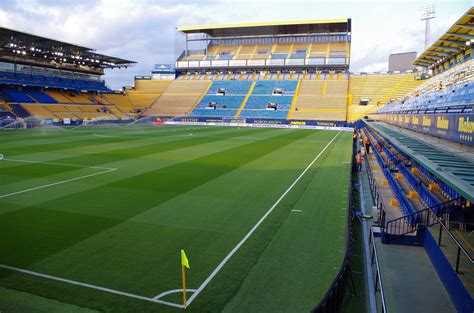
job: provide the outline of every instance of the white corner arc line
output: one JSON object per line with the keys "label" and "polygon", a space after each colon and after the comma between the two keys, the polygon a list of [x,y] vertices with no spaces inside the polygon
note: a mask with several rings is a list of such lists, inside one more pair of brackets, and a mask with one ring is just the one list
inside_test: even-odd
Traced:
{"label": "white corner arc line", "polygon": [[163,304],[174,307],[179,308],[184,308],[183,304],[178,304],[170,302],[138,295],[108,288],[90,284],[72,280],[32,271],[10,266],[8,265],[0,264],[0,268],[23,273],[44,278],[65,283],[80,286],[105,292],[127,297],[132,298]]}
{"label": "white corner arc line", "polygon": [[248,239],[263,222],[274,209],[285,197],[293,188],[304,175],[320,157],[336,138],[340,135],[342,131],[339,131],[320,152],[309,164],[303,171],[288,188],[280,197],[261,218],[244,237],[229,253],[219,264],[213,271],[198,288],[187,301],[187,306],[191,305],[193,301],[199,294],[210,282],[218,273],[222,268],[228,261],[240,248]]}
{"label": "white corner arc line", "polygon": [[[157,300],[165,296],[170,294],[183,292],[183,289],[172,289],[174,290],[169,290],[162,293],[161,293],[153,298],[153,299]],[[195,289],[186,289],[187,292],[194,292],[197,290]]]}
{"label": "white corner arc line", "polygon": [[53,186],[70,182],[82,179],[99,175],[108,173],[117,170],[116,168],[112,168],[99,172],[90,174],[69,179],[52,183],[40,186],[14,192],[6,194],[0,195],[0,198],[4,198],[15,195],[19,194],[33,191]]}

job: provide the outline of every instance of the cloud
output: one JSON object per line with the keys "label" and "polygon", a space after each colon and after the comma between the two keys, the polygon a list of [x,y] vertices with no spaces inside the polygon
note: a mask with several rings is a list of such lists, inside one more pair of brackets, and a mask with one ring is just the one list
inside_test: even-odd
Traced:
{"label": "cloud", "polygon": [[[204,1],[168,0],[153,1],[149,0],[85,0],[72,2],[68,0],[2,0],[0,11],[0,26],[16,29],[97,49],[98,52],[136,61],[139,63],[130,69],[107,70],[105,78],[110,87],[119,88],[124,85],[132,85],[134,75],[148,75],[156,63],[174,63],[176,55],[175,27],[184,25],[238,22],[351,17],[353,26],[351,57],[351,70],[356,71],[373,68],[377,70],[387,62],[389,53],[423,50],[423,25],[419,18],[419,3],[412,1],[361,1],[275,0],[254,1],[248,0],[208,0]],[[465,1],[437,1],[438,18],[432,22],[432,39],[438,38],[468,8]]]}
{"label": "cloud", "polygon": [[359,69],[358,72],[369,72],[367,73],[376,72],[380,72],[387,71],[388,67],[388,62],[382,62],[378,63],[373,63],[365,66]]}

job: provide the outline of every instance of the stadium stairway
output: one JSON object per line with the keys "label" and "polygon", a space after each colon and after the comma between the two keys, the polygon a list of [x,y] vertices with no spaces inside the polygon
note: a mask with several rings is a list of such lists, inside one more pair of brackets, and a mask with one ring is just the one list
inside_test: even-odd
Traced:
{"label": "stadium stairway", "polygon": [[[377,251],[384,293],[387,312],[448,313],[457,311],[436,272],[425,249],[419,246],[393,245],[383,244],[381,238],[376,236],[374,241]],[[363,165],[358,178],[358,188],[361,199],[360,203],[366,205],[360,209],[367,215],[374,215],[374,220],[367,220],[369,228],[380,226],[371,188],[370,175],[374,175],[375,183],[379,189],[384,204],[393,217],[402,215],[399,206],[390,201],[394,196],[393,192],[387,183],[381,168],[373,155],[369,155]],[[371,259],[371,252],[366,250],[368,259]],[[373,270],[373,266],[369,264],[369,270]],[[370,280],[369,285],[374,283]],[[372,301],[376,303],[375,297]]]}

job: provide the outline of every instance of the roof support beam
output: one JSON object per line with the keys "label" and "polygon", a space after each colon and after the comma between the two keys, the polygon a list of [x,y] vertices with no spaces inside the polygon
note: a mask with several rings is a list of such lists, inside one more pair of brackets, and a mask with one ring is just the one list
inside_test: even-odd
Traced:
{"label": "roof support beam", "polygon": [[466,46],[465,41],[450,40],[444,39],[439,39],[439,41],[448,43],[459,46],[464,47]]}
{"label": "roof support beam", "polygon": [[415,65],[419,66],[428,67],[432,65],[434,63],[430,63],[418,61],[414,63]]}
{"label": "roof support beam", "polygon": [[457,48],[445,46],[439,45],[435,45],[432,47],[440,49],[447,51],[449,51],[457,53],[459,52],[459,49]]}
{"label": "roof support beam", "polygon": [[441,59],[441,57],[437,57],[429,55],[425,55],[424,57],[423,55],[423,58],[432,60],[436,60]]}
{"label": "roof support beam", "polygon": [[429,50],[429,53],[440,55],[444,56],[451,57],[451,54],[444,52],[433,50]]}
{"label": "roof support beam", "polygon": [[449,35],[461,38],[470,39],[468,40],[473,39],[474,39],[474,35],[465,34],[455,33],[446,33]]}
{"label": "roof support beam", "polygon": [[469,25],[459,24],[455,24],[455,26],[467,29],[474,30],[474,25]]}

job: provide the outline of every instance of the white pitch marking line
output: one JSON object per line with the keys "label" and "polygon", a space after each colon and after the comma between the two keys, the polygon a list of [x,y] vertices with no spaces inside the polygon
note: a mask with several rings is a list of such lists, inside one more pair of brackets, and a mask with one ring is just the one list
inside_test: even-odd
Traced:
{"label": "white pitch marking line", "polygon": [[179,308],[184,308],[184,306],[179,304],[174,303],[156,299],[147,297],[125,292],[120,291],[108,288],[90,284],[72,280],[32,271],[10,266],[2,264],[0,264],[0,268],[3,268],[9,270],[23,273],[44,278],[61,282],[84,287],[88,288],[102,291],[123,296],[157,303],[163,304]]}
{"label": "white pitch marking line", "polygon": [[296,179],[280,197],[272,206],[252,228],[244,237],[229,253],[206,279],[198,288],[188,300],[187,305],[188,307],[199,294],[210,282],[217,274],[228,261],[239,249],[248,239],[263,222],[274,209],[285,197],[293,188],[304,175],[319,158],[335,139],[339,136],[342,131],[339,131],[332,139],[323,149],[310,163]]}
{"label": "white pitch marking line", "polygon": [[108,138],[117,137],[119,136],[105,135],[97,134],[93,133],[92,136],[99,137],[103,137]]}
{"label": "white pitch marking line", "polygon": [[[103,174],[104,174],[117,170],[117,168],[109,168],[105,170],[100,172],[99,172],[81,176],[65,180],[52,183],[40,186],[27,189],[2,195],[0,195],[0,198],[4,198],[15,195],[28,192],[53,186],[78,180]],[[94,167],[90,167],[88,168],[92,168]]]}
{"label": "white pitch marking line", "polygon": [[293,212],[302,212],[302,210],[294,209],[290,210]]}
{"label": "white pitch marking line", "polygon": [[[157,300],[165,296],[170,294],[183,292],[183,289],[172,289],[174,290],[169,290],[158,295],[153,298],[153,299]],[[195,289],[186,289],[187,292],[194,292],[197,290]]]}

